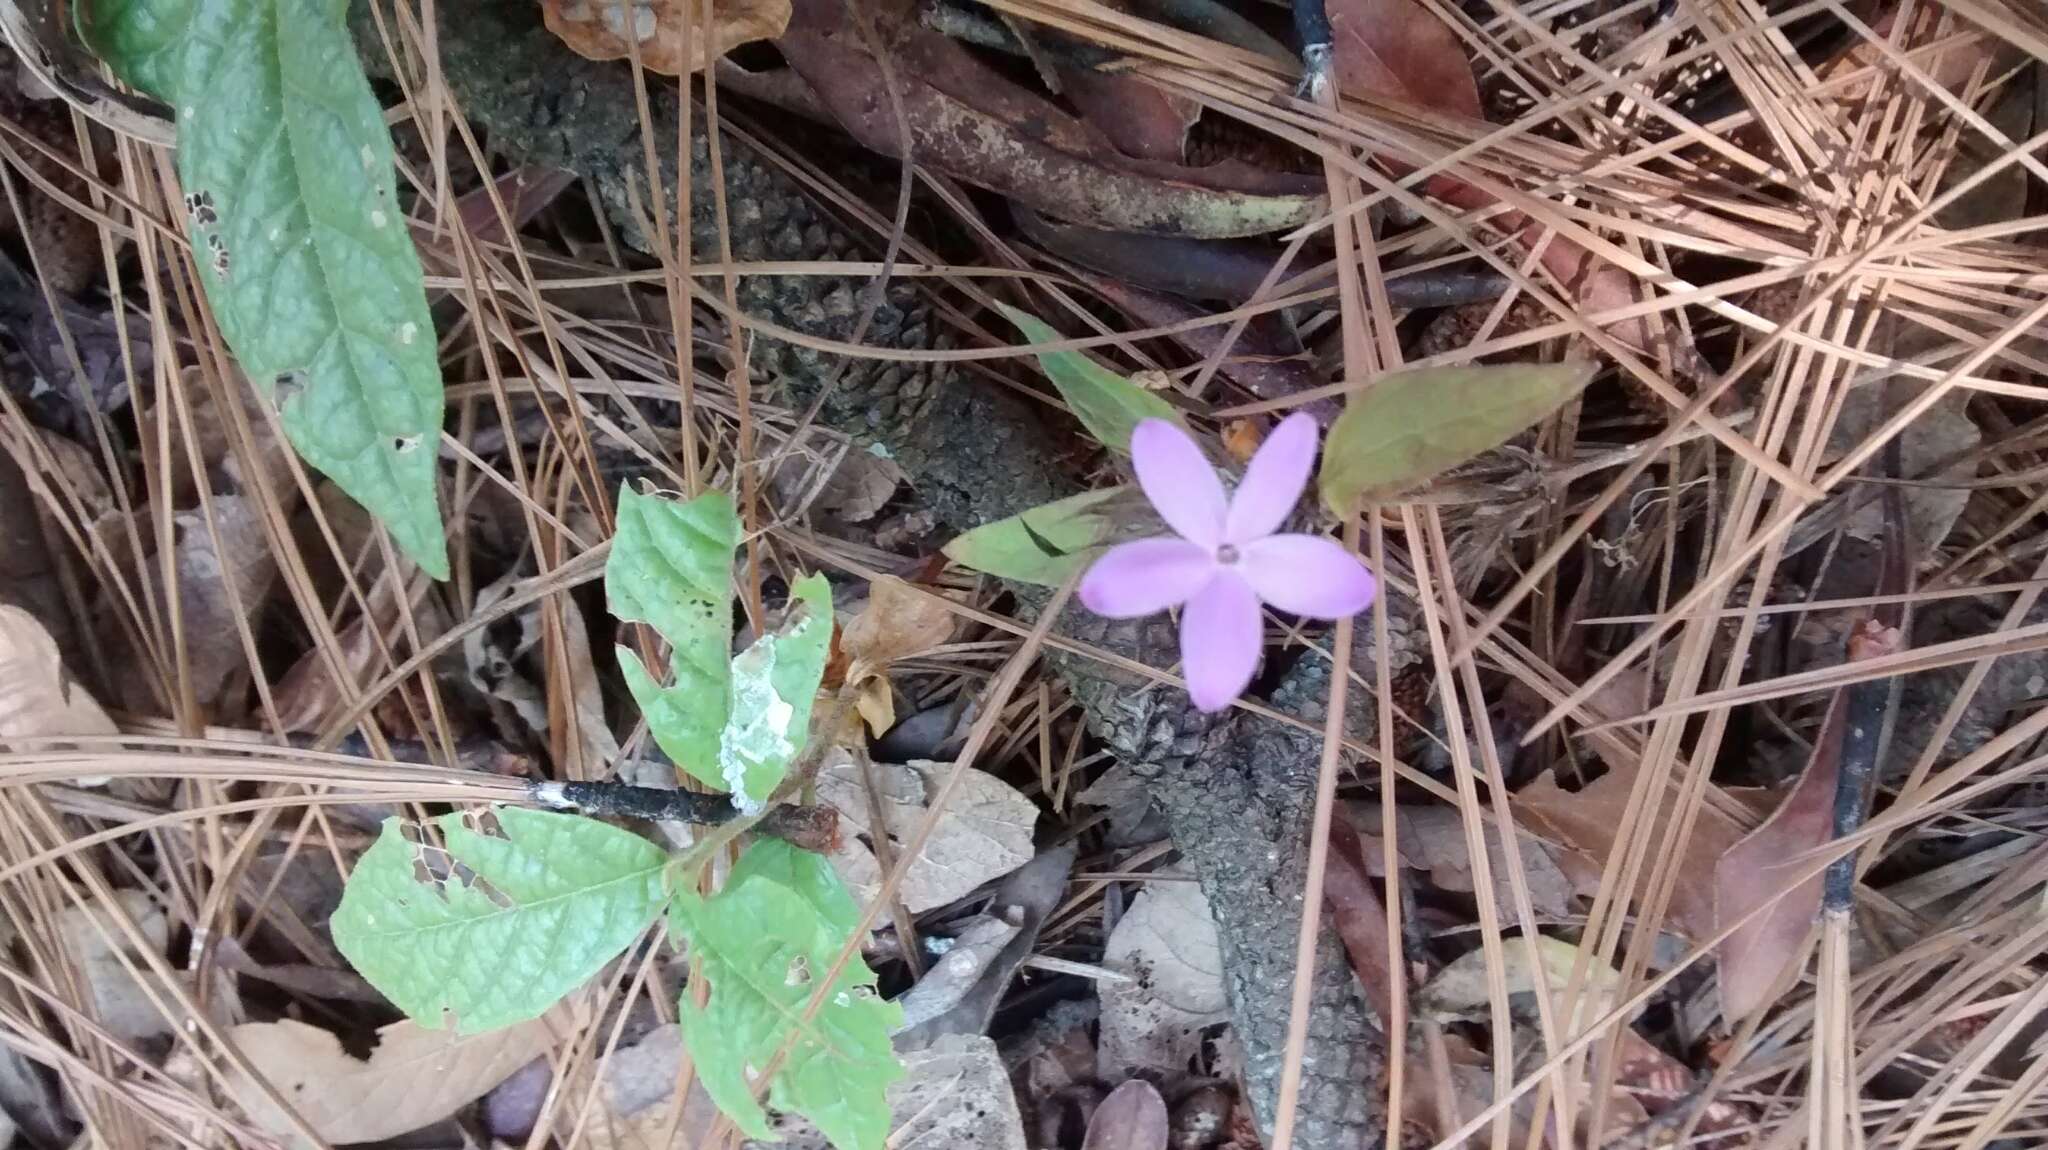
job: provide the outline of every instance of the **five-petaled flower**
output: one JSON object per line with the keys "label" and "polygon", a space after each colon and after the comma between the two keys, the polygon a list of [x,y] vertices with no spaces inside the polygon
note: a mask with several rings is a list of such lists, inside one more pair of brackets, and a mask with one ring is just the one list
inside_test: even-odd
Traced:
{"label": "five-petaled flower", "polygon": [[1085,573],[1077,592],[1087,608],[1110,618],[1135,618],[1180,605],[1183,672],[1194,704],[1206,712],[1226,708],[1251,684],[1263,647],[1262,602],[1292,614],[1331,621],[1355,614],[1371,604],[1377,583],[1355,555],[1321,535],[1276,534],[1308,484],[1319,436],[1313,417],[1299,412],[1281,422],[1255,454],[1233,496],[1227,497],[1219,478],[1191,437],[1171,422],[1154,419],[1139,423],[1131,439],[1131,457],[1141,489],[1175,535],[1142,539],[1113,546]]}

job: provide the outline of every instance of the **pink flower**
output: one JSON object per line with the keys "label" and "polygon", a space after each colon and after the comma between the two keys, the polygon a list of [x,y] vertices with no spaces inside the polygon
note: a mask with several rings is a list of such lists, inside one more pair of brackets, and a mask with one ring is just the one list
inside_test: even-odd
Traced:
{"label": "pink flower", "polygon": [[1234,495],[1227,498],[1220,480],[1188,433],[1169,422],[1152,418],[1136,425],[1130,451],[1140,487],[1175,535],[1130,541],[1111,548],[1086,571],[1078,590],[1082,602],[1093,612],[1112,618],[1135,618],[1180,605],[1183,670],[1194,705],[1207,712],[1227,708],[1250,684],[1263,649],[1262,602],[1287,613],[1330,621],[1355,614],[1372,603],[1377,581],[1354,555],[1326,537],[1276,533],[1306,488],[1316,455],[1317,427],[1311,416],[1300,412],[1280,422],[1256,453]]}

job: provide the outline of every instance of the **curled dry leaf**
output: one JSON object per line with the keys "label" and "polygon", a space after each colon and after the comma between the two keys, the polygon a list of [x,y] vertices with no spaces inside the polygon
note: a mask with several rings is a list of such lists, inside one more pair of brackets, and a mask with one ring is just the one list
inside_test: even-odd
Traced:
{"label": "curled dry leaf", "polygon": [[1102,965],[1130,976],[1132,981],[1102,985],[1100,992],[1102,1006],[1098,1054],[1098,1075],[1112,1081],[1145,1069],[1182,1073],[1201,1046],[1203,1029],[1230,1019],[1217,926],[1199,885],[1167,873],[1145,887],[1110,934]]}
{"label": "curled dry leaf", "polygon": [[[1516,1016],[1527,1021],[1538,1017],[1533,996],[1546,992],[1555,1003],[1561,1000],[1578,955],[1578,946],[1540,934],[1535,941],[1535,957],[1520,937],[1501,940],[1502,976]],[[1486,952],[1477,948],[1459,957],[1439,972],[1415,995],[1418,1009],[1449,1018],[1484,1016],[1490,1009],[1491,995]],[[1589,958],[1581,978],[1574,1031],[1594,1022],[1612,1006],[1621,976],[1597,956]]]}
{"label": "curled dry leaf", "polygon": [[[968,894],[984,883],[1013,871],[1033,857],[1033,833],[1038,807],[1011,786],[984,772],[968,769],[922,851],[912,862],[898,896],[912,914],[942,906]],[[857,900],[867,900],[878,890],[883,875],[871,849],[859,840],[873,834],[862,769],[845,752],[836,752],[820,772],[817,782],[818,800],[840,811],[843,846],[831,858]],[[907,765],[874,764],[882,792],[879,799],[890,837],[900,859],[903,844],[925,818],[928,801],[953,769],[951,763],[915,762]]]}
{"label": "curled dry leaf", "polygon": [[898,1003],[904,1008],[906,1026],[895,1034],[894,1044],[899,1053],[927,1048],[948,1035],[983,1035],[1023,962],[1030,957],[1045,920],[1062,901],[1077,851],[1071,844],[1045,851],[1008,876],[997,890],[986,915],[972,921],[953,946]]}
{"label": "curled dry leaf", "polygon": [[115,734],[115,725],[90,694],[66,676],[55,640],[35,617],[19,607],[0,604],[0,739],[34,736],[94,736]]}
{"label": "curled dry leaf", "polygon": [[942,600],[888,575],[871,582],[867,604],[847,625],[840,639],[840,649],[849,660],[845,682],[856,689],[856,706],[872,735],[878,737],[895,725],[894,699],[886,673],[892,663],[946,643],[954,634],[954,614]]}
{"label": "curled dry leaf", "polygon": [[[686,0],[542,0],[545,25],[577,54],[600,61],[629,58],[635,42],[642,67],[674,77],[703,69],[707,64],[704,5]],[[791,19],[790,0],[722,0],[711,7],[712,59],[742,44],[779,37]]]}
{"label": "curled dry leaf", "polygon": [[[1467,852],[1461,815],[1449,807],[1408,804],[1395,809],[1397,856],[1404,867],[1425,872],[1431,885],[1443,891],[1470,893],[1475,891],[1471,856]],[[1534,835],[1518,830],[1516,840],[1533,909],[1539,914],[1561,916],[1571,913],[1574,894],[1591,892],[1598,887],[1580,890],[1560,867],[1556,859],[1557,849]],[[1378,800],[1348,804],[1347,810],[1363,841],[1363,862],[1372,878],[1385,877],[1382,814]],[[1508,908],[1514,905],[1504,844],[1497,826],[1487,823],[1483,828],[1496,907]]]}
{"label": "curled dry leaf", "polygon": [[1418,0],[1330,0],[1327,8],[1332,37],[1332,57],[1341,92],[1399,98],[1428,107],[1476,119],[1483,117],[1480,96],[1467,55],[1455,32]]}
{"label": "curled dry leaf", "polygon": [[[1264,172],[1237,161],[1196,168],[1123,156],[1101,132],[1006,78],[939,33],[905,23],[884,32],[910,145],[917,161],[1065,220],[1106,228],[1213,237],[1262,234],[1306,223],[1322,211],[1321,180]],[[880,64],[850,27],[839,0],[798,0],[790,27],[776,45],[841,124],[864,146],[895,158],[903,153],[903,133]]]}
{"label": "curled dry leaf", "polygon": [[[1555,860],[1569,878],[1582,889],[1596,889],[1625,822],[1639,766],[1633,761],[1609,762],[1609,771],[1576,792],[1566,792],[1548,772],[1515,794],[1511,802],[1520,825],[1561,848]],[[1666,925],[1696,942],[1713,937],[1715,926],[1713,878],[1717,862],[1740,837],[1739,827],[1710,803],[1702,806],[1687,837],[1679,842],[1671,806],[1679,798],[1675,787],[1662,787],[1659,807],[1650,827],[1637,826],[1634,835],[1646,835],[1663,852],[1678,851],[1677,874]],[[1647,867],[1629,898],[1643,897]]]}
{"label": "curled dry leaf", "polygon": [[[544,1017],[481,1034],[461,1035],[453,1028],[426,1030],[408,1019],[383,1028],[367,1060],[355,1058],[330,1032],[291,1020],[234,1026],[227,1036],[317,1134],[332,1145],[379,1141],[443,1120],[479,1097],[555,1044],[550,1022]],[[296,1127],[254,1081],[236,1069],[228,1074],[227,1089],[256,1125],[293,1145],[305,1144]]]}
{"label": "curled dry leaf", "polygon": [[1097,1106],[1088,1126],[1082,1150],[1166,1150],[1169,1131],[1169,1118],[1166,1106],[1156,1087],[1142,1079],[1131,1079],[1118,1086]]}

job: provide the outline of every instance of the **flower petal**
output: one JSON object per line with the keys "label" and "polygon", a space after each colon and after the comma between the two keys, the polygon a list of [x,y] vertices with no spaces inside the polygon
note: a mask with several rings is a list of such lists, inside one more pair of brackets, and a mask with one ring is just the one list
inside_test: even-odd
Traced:
{"label": "flower petal", "polygon": [[1377,589],[1376,580],[1357,557],[1330,539],[1318,536],[1287,534],[1258,539],[1242,547],[1239,569],[1261,600],[1284,612],[1313,618],[1334,620],[1352,615],[1370,606]]}
{"label": "flower petal", "polygon": [[1201,710],[1212,712],[1227,708],[1250,684],[1263,649],[1263,620],[1258,599],[1250,585],[1236,571],[1222,570],[1186,604],[1181,620],[1181,644],[1183,669],[1192,702]]}
{"label": "flower petal", "polygon": [[1227,506],[1222,483],[1188,432],[1165,420],[1147,418],[1135,427],[1131,443],[1132,464],[1144,493],[1167,524],[1181,537],[1212,550],[1221,542]]}
{"label": "flower petal", "polygon": [[1240,546],[1276,532],[1300,498],[1307,485],[1316,456],[1318,428],[1314,417],[1302,411],[1286,418],[1273,429],[1246,468],[1244,477],[1231,498],[1224,535],[1225,541]]}
{"label": "flower petal", "polygon": [[1188,600],[1216,575],[1217,565],[1211,551],[1187,540],[1165,536],[1122,543],[1109,549],[1086,571],[1078,587],[1078,596],[1089,610],[1108,618],[1133,618],[1152,614]]}

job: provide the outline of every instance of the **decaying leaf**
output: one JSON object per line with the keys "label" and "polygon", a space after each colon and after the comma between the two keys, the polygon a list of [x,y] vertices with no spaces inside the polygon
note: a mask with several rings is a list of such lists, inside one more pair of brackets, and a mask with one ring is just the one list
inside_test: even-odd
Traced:
{"label": "decaying leaf", "polygon": [[[408,1020],[382,1028],[368,1060],[355,1058],[331,1032],[291,1020],[237,1026],[228,1037],[315,1132],[332,1145],[385,1140],[446,1118],[552,1047],[555,1035],[547,1019],[536,1019],[477,1035],[460,1035],[452,1029],[427,1030]],[[231,1070],[227,1089],[257,1126],[295,1145],[306,1145],[293,1123],[250,1078]]]}
{"label": "decaying leaf", "polygon": [[1167,1150],[1169,1130],[1169,1118],[1166,1106],[1156,1087],[1142,1079],[1131,1079],[1118,1086],[1097,1107],[1090,1121],[1083,1143],[1083,1150]]}
{"label": "decaying leaf", "polygon": [[[1033,858],[1033,831],[1039,811],[1034,803],[1006,783],[985,772],[968,769],[922,851],[911,864],[898,893],[903,905],[914,915],[964,897],[985,882],[1008,873]],[[817,782],[818,800],[839,809],[843,846],[831,858],[858,901],[872,897],[884,877],[871,849],[858,840],[873,833],[862,771],[850,756],[838,751],[821,770]],[[899,850],[926,816],[928,800],[953,768],[950,763],[916,762],[907,765],[874,764],[882,791],[879,799],[891,841]]]}
{"label": "decaying leaf", "polygon": [[[1535,941],[1536,957],[1532,960],[1529,946],[1519,938],[1502,939],[1501,962],[1507,991],[1518,1017],[1531,1020],[1538,1017],[1533,995],[1546,992],[1554,1002],[1561,1000],[1578,954],[1578,946],[1540,934]],[[1491,997],[1486,951],[1477,948],[1455,959],[1417,992],[1416,1007],[1448,1018],[1484,1016],[1490,1009]],[[1621,976],[1596,956],[1588,960],[1581,976],[1575,1030],[1591,1023],[1611,1007]]]}
{"label": "decaying leaf", "polygon": [[[625,59],[636,49],[642,67],[673,77],[703,69],[707,64],[706,41],[712,42],[711,60],[742,44],[779,37],[790,20],[790,0],[724,0],[712,5],[686,0],[542,0],[545,25],[577,54],[598,61]],[[705,9],[709,7],[712,20],[707,30]]]}
{"label": "decaying leaf", "polygon": [[[927,1049],[903,1055],[906,1075],[886,1090],[891,1116],[887,1146],[892,1150],[1026,1150],[1027,1144],[1017,1101],[1002,1057],[992,1039],[978,1035],[945,1037]],[[778,1143],[747,1143],[748,1150],[829,1150],[826,1139],[802,1119],[784,1115],[775,1124]]]}
{"label": "decaying leaf", "polygon": [[33,615],[18,607],[0,604],[0,738],[61,735],[94,736],[114,734],[116,729],[111,719],[85,689],[67,678],[53,637]]}
{"label": "decaying leaf", "polygon": [[987,913],[971,921],[952,946],[912,989],[896,1000],[904,1009],[905,1025],[893,1037],[897,1051],[923,1050],[949,1035],[983,1035],[1021,966],[1033,951],[1041,928],[1066,895],[1067,881],[1078,851],[1071,844],[1045,851],[1005,878],[990,902]]}
{"label": "decaying leaf", "polygon": [[[1467,852],[1461,815],[1449,807],[1405,804],[1395,809],[1397,854],[1403,865],[1426,873],[1430,884],[1443,891],[1474,892],[1472,862]],[[1571,912],[1573,896],[1580,891],[1555,860],[1557,848],[1524,831],[1518,831],[1517,844],[1533,909],[1543,915],[1565,915]],[[1371,877],[1385,877],[1381,805],[1375,800],[1349,804],[1347,809],[1364,842],[1364,862]],[[1509,862],[1499,830],[1490,822],[1483,827],[1496,906],[1506,908],[1514,906],[1508,875]]]}
{"label": "decaying leaf", "polygon": [[[911,23],[889,29],[894,82],[917,161],[1059,218],[1103,228],[1213,237],[1257,235],[1297,226],[1315,218],[1325,202],[1319,180],[1265,172],[1233,160],[1200,169],[1122,156],[1103,134],[978,60],[961,45]],[[904,143],[894,101],[875,98],[890,87],[878,62],[842,13],[839,0],[800,0],[777,47],[849,133],[865,147],[896,158]]]}
{"label": "decaying leaf", "polygon": [[[1813,852],[1833,838],[1835,802],[1852,690],[1836,691],[1804,771],[1770,817],[1721,856],[1715,870],[1716,931],[1748,918],[1717,947],[1717,973],[1724,1016],[1734,1023],[1769,1005],[1769,993],[1788,963],[1801,956],[1803,944],[1821,904],[1823,879],[1818,873],[1794,885],[1798,874],[1811,868]],[[1847,646],[1851,661],[1890,653],[1899,646],[1899,633],[1867,619]]]}
{"label": "decaying leaf", "polygon": [[1223,966],[1215,922],[1200,886],[1177,875],[1163,874],[1162,880],[1148,884],[1113,930],[1107,943],[1102,965],[1133,977],[1131,982],[1105,984],[1100,991],[1102,1005],[1097,1075],[1112,1082],[1144,1069],[1183,1073],[1200,1048],[1204,1028],[1229,1020],[1229,1005],[1223,981]]}
{"label": "decaying leaf", "polygon": [[875,517],[888,503],[907,479],[902,467],[894,460],[871,450],[851,450],[828,478],[818,497],[817,507],[849,523],[863,523]]}
{"label": "decaying leaf", "polygon": [[[1543,774],[1512,797],[1517,819],[1526,829],[1563,848],[1556,857],[1564,873],[1583,888],[1597,887],[1624,822],[1637,771],[1633,764],[1610,763],[1608,772],[1576,792],[1566,792],[1550,773]],[[1646,835],[1663,852],[1676,852],[1680,855],[1667,926],[1696,941],[1713,937],[1715,924],[1712,878],[1717,862],[1741,835],[1736,823],[1707,803],[1700,809],[1688,836],[1679,842],[1670,806],[1678,797],[1676,790],[1666,785],[1652,827],[1637,826],[1634,835]],[[1646,893],[1640,889],[1629,893],[1632,899]]]}
{"label": "decaying leaf", "polygon": [[[273,701],[280,725],[285,731],[311,733],[321,730],[342,701],[342,693],[333,679],[329,661],[319,649],[306,651],[273,686]],[[360,685],[378,656],[375,636],[366,619],[359,617],[336,633],[339,659],[353,683]]]}
{"label": "decaying leaf", "polygon": [[953,612],[931,592],[916,590],[897,578],[885,576],[872,581],[866,606],[846,627],[840,639],[841,650],[850,661],[844,680],[856,690],[856,707],[873,735],[878,737],[895,725],[894,697],[886,674],[890,664],[943,644],[951,638],[955,622]]}
{"label": "decaying leaf", "polygon": [[[156,982],[148,967],[135,956],[134,948],[109,909],[92,904],[69,907],[61,915],[57,924],[68,958],[76,964],[90,990],[97,1020],[111,1033],[126,1039],[143,1039],[170,1032],[172,1023],[151,997],[168,1001],[166,988]],[[169,924],[163,911],[142,891],[124,890],[115,893],[122,914],[134,923],[151,952],[162,954],[169,943]]]}
{"label": "decaying leaf", "polygon": [[1483,117],[1479,93],[1467,53],[1454,31],[1417,0],[1331,0],[1327,7],[1332,37],[1332,58],[1341,93],[1398,98],[1475,119]]}
{"label": "decaying leaf", "polygon": [[970,920],[952,937],[945,953],[934,962],[914,986],[894,1001],[903,1009],[902,1030],[912,1029],[941,1016],[960,1002],[1002,951],[1020,932],[1021,924],[995,915],[979,915]]}

